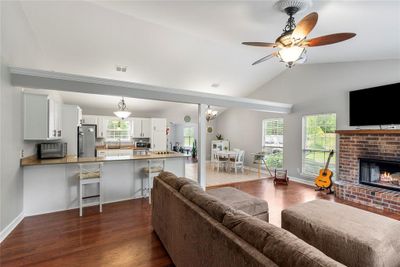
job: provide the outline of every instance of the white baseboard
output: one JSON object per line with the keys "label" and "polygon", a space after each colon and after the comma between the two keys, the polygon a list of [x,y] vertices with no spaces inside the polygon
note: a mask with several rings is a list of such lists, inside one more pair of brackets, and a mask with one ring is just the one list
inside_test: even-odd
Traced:
{"label": "white baseboard", "polygon": [[7,239],[6,238],[16,227],[24,218],[24,214],[22,211],[13,221],[0,232],[0,243],[4,241],[3,240]]}
{"label": "white baseboard", "polygon": [[[64,209],[60,209],[50,210],[43,212],[27,213],[26,212],[25,217],[32,216],[47,214],[51,213],[64,211],[76,209],[79,209],[79,205],[77,205]],[[109,201],[103,202],[103,205],[106,204],[118,202],[130,200],[144,198],[148,197],[147,196],[141,197],[143,196],[139,196],[135,197],[132,197],[120,199]],[[86,207],[99,205],[97,204],[92,204],[94,205],[90,205],[86,206]]]}
{"label": "white baseboard", "polygon": [[[314,182],[304,178],[295,177],[293,176],[289,176],[290,180],[293,181],[307,185],[314,186]],[[244,166],[244,169],[255,172],[258,172],[258,168],[256,168],[248,166]],[[265,168],[262,168],[261,171],[262,174],[269,174]]]}

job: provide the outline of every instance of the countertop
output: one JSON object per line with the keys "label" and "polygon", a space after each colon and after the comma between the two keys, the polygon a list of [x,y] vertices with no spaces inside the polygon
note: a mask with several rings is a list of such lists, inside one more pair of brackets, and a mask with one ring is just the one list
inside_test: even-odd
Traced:
{"label": "countertop", "polygon": [[58,159],[37,159],[36,155],[28,157],[21,159],[21,166],[31,166],[44,165],[65,164],[91,163],[98,162],[107,162],[118,161],[141,160],[157,159],[178,158],[185,158],[189,156],[189,155],[181,153],[175,152],[168,154],[158,154],[150,152],[150,154],[148,155],[118,156],[96,157],[90,157],[78,158],[77,156],[67,155],[66,157]]}
{"label": "countertop", "polygon": [[115,150],[148,150],[148,148],[138,147],[130,145],[121,145],[121,146],[117,148],[115,147],[111,147],[101,146],[97,146],[96,149],[98,151]]}

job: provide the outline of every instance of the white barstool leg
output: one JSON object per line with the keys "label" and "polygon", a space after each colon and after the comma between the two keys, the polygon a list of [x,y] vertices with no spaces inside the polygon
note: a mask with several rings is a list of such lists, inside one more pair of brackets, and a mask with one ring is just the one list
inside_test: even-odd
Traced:
{"label": "white barstool leg", "polygon": [[102,197],[103,199],[102,188],[102,178],[100,178],[99,183],[99,209],[101,213],[102,211],[102,204],[103,200]]}
{"label": "white barstool leg", "polygon": [[79,213],[81,217],[82,215],[82,205],[83,205],[82,201],[82,197],[83,193],[82,194],[83,188],[83,187],[81,179],[80,178],[79,185],[79,210],[80,208]]}

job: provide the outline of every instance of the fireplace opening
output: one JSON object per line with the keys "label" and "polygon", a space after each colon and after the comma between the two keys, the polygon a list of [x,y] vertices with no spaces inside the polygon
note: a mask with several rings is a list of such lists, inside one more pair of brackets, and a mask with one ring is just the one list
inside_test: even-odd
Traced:
{"label": "fireplace opening", "polygon": [[360,169],[359,182],[362,184],[393,190],[400,191],[400,162],[392,161],[379,160],[373,159],[359,158],[360,165]]}

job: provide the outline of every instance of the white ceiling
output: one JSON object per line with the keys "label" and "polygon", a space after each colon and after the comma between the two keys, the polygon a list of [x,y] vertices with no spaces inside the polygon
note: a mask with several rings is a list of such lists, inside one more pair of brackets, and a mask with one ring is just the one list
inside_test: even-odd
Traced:
{"label": "white ceiling", "polygon": [[[43,51],[50,69],[55,71],[116,79],[175,88],[244,97],[283,71],[285,67],[275,59],[255,66],[250,66],[253,61],[270,53],[271,49],[247,47],[239,44],[243,41],[274,41],[284,27],[287,17],[273,8],[274,1],[234,2],[220,1],[40,1],[22,1],[22,6],[27,19]],[[339,32],[356,32],[357,36],[349,41],[329,46],[308,49],[308,63],[319,63],[400,58],[400,1],[316,1],[310,11],[319,12],[319,22],[310,37]],[[125,74],[114,70],[116,64],[129,66]],[[218,88],[211,87],[211,83],[220,83]]]}

